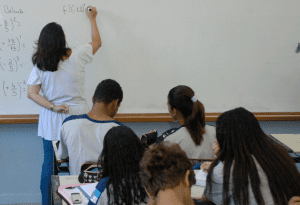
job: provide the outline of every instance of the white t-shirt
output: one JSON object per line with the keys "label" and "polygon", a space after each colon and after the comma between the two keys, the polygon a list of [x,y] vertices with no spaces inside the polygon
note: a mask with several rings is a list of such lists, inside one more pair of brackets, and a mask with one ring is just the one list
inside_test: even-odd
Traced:
{"label": "white t-shirt", "polygon": [[180,148],[186,153],[188,158],[191,159],[213,159],[216,157],[214,152],[212,148],[213,142],[216,138],[216,136],[215,127],[207,125],[205,127],[206,132],[203,136],[203,140],[201,144],[202,145],[197,146],[194,142],[189,133],[187,129],[183,126],[173,133],[165,138],[164,141],[170,141],[170,142],[179,144]]}
{"label": "white t-shirt", "polygon": [[[223,172],[224,166],[223,162],[219,162],[219,164],[218,165],[214,167],[212,175],[212,190],[211,194],[207,188],[205,188],[204,195],[214,203],[217,205],[222,205],[223,199],[223,179],[224,175]],[[260,165],[255,158],[256,157],[253,157],[258,173],[261,184],[260,185],[260,190],[265,203],[265,205],[273,205],[274,203],[271,191],[270,190],[268,179],[265,173]],[[231,198],[229,203],[230,205],[234,205],[235,204],[233,200],[232,201],[233,180],[233,170],[234,162],[233,164],[230,171],[229,193],[230,197]],[[248,191],[249,197],[249,205],[257,205],[251,186],[251,182],[249,177]]]}
{"label": "white t-shirt", "polygon": [[87,113],[89,110],[85,97],[85,65],[93,60],[93,54],[92,47],[89,43],[84,45],[74,48],[71,55],[66,61],[59,61],[58,70],[54,72],[40,70],[35,66],[31,73],[27,85],[41,85],[42,95],[49,101],[55,105],[67,104],[69,107],[69,113],[67,114],[53,112],[43,107],[40,108],[40,113],[38,127],[38,135],[47,140],[60,140],[60,129],[64,119],[71,115],[77,115]]}
{"label": "white t-shirt", "polygon": [[85,65],[92,61],[93,57],[92,48],[91,44],[87,44],[76,48],[72,50],[72,54],[68,59],[64,61],[60,61],[58,66],[58,70],[54,72],[46,71],[41,71],[35,66],[32,71],[27,84],[35,85],[41,84],[41,90],[45,98],[49,101],[56,105],[59,105],[65,103],[68,105],[77,105],[85,101],[85,89],[84,85],[85,79]]}
{"label": "white t-shirt", "polygon": [[121,123],[115,120],[111,121],[100,121],[94,120],[88,117],[85,113],[84,115],[71,116],[65,119],[61,129],[61,139],[58,151],[58,156],[62,159],[66,159],[69,155],[69,169],[71,175],[79,175],[82,164],[89,162],[97,162],[103,148],[103,141],[106,134],[111,128],[122,125]]}

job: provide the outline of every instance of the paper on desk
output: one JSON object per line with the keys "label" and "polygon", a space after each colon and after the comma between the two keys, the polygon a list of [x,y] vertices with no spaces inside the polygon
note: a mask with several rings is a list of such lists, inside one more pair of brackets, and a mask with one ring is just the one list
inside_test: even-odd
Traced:
{"label": "paper on desk", "polygon": [[95,190],[96,186],[98,183],[98,182],[95,183],[83,185],[79,187],[78,187],[81,192],[82,192],[89,200]]}
{"label": "paper on desk", "polygon": [[202,186],[206,186],[206,183],[207,173],[202,170],[200,170],[196,175],[196,184],[194,185]]}

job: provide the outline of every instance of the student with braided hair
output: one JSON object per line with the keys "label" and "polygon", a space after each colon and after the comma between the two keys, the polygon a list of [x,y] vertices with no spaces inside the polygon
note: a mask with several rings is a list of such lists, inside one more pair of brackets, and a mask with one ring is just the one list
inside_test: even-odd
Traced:
{"label": "student with braided hair", "polygon": [[139,165],[145,150],[145,148],[141,141],[129,127],[119,126],[110,129],[106,134],[104,138],[104,146],[101,154],[99,157],[98,169],[102,175],[102,179],[96,187],[95,195],[91,200],[89,204],[95,204],[99,205],[114,204],[118,205],[123,204],[129,205],[136,204],[145,205],[149,200],[149,198],[141,183],[139,175],[140,168]]}

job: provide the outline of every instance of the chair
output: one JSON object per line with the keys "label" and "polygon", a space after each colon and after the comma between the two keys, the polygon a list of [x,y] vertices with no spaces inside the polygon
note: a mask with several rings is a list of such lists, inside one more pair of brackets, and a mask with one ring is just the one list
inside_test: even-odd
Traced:
{"label": "chair", "polygon": [[59,175],[59,173],[62,174],[69,174],[69,158],[63,160],[59,158],[57,152],[59,145],[59,141],[52,141],[53,148],[54,152],[54,159],[53,175]]}
{"label": "chair", "polygon": [[80,168],[81,172],[82,172],[88,168],[92,165],[98,166],[97,165],[97,163],[95,162],[87,162],[81,165],[81,170]]}

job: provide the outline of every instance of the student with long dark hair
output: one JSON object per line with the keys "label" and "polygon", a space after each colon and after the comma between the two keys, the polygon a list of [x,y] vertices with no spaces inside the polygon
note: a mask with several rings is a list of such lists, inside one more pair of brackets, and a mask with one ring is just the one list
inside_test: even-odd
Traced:
{"label": "student with long dark hair", "polygon": [[247,205],[275,205],[286,205],[293,196],[299,195],[300,191],[300,175],[292,159],[284,148],[269,141],[267,136],[262,130],[255,116],[250,112],[243,108],[237,108],[224,113],[217,119],[216,126],[216,136],[220,149],[214,162],[210,165],[203,199],[207,199],[217,204],[230,205],[234,204]]}
{"label": "student with long dark hair", "polygon": [[[107,180],[104,192],[102,192],[100,197],[94,202],[98,205],[115,204],[146,204],[149,200],[149,198],[141,183],[139,175],[140,168],[139,165],[145,150],[144,146],[140,140],[130,128],[119,126],[110,129],[105,136],[104,141],[104,146],[101,154],[99,157],[99,165],[98,167],[104,178],[98,183],[100,184]],[[99,191],[95,191],[95,193],[99,193]]]}
{"label": "student with long dark hair", "polygon": [[195,95],[194,91],[188,86],[181,85],[170,89],[168,96],[168,109],[171,116],[173,120],[178,121],[181,126],[174,132],[164,138],[165,141],[169,141],[174,143],[178,143],[182,150],[184,150],[190,159],[214,159],[215,155],[212,146],[215,139],[215,128],[211,126],[205,125],[205,110],[203,104],[199,101]]}
{"label": "student with long dark hair", "polygon": [[[62,27],[56,23],[49,23],[43,28],[38,39],[36,52],[32,55],[32,60],[34,67],[30,75],[28,82],[28,97],[36,103],[41,106],[40,111],[38,127],[38,136],[43,137],[44,160],[41,177],[42,204],[51,204],[51,177],[53,169],[53,153],[52,140],[60,140],[60,130],[64,119],[70,115],[77,115],[87,113],[89,110],[85,96],[85,89],[84,85],[85,79],[85,68],[86,64],[92,61],[94,55],[101,45],[101,40],[96,21],[97,12],[95,7],[90,6],[91,11],[86,10],[86,14],[90,20],[92,35],[92,42],[71,50],[66,44],[66,39]],[[42,90],[42,95],[38,93]]]}

